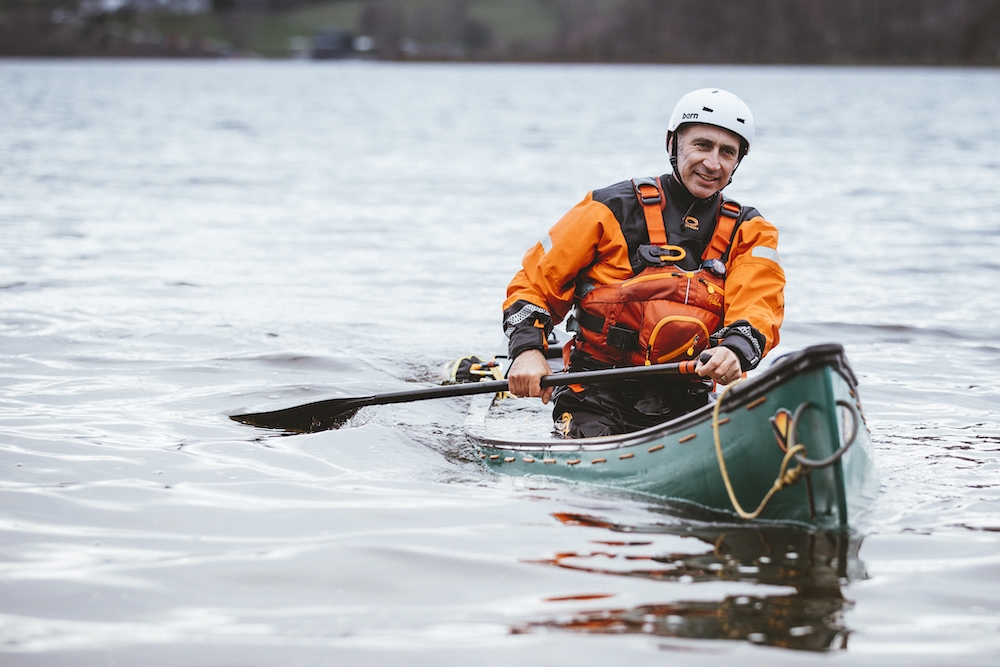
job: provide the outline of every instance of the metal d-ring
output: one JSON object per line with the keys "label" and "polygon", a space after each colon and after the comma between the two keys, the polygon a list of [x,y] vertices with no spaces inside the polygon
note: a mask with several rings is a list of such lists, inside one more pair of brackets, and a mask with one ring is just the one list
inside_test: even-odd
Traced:
{"label": "metal d-ring", "polygon": [[[859,412],[854,404],[838,398],[836,405],[847,408],[850,412],[852,417],[852,429],[849,437],[845,439],[844,445],[827,458],[816,461],[807,458],[798,453],[794,455],[795,460],[804,468],[811,469],[826,467],[838,461],[855,441],[860,427],[861,418]],[[791,450],[796,444],[797,427],[799,418],[804,411],[812,406],[811,402],[805,401],[797,407],[791,418],[789,426],[788,449]]]}

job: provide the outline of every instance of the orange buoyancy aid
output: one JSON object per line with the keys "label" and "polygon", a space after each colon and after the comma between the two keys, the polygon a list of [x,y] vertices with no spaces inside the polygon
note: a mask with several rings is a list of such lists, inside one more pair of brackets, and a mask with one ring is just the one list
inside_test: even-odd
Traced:
{"label": "orange buoyancy aid", "polygon": [[633,278],[620,282],[596,286],[585,285],[576,292],[576,319],[580,325],[575,347],[603,363],[618,365],[647,365],[693,359],[708,346],[710,335],[721,328],[724,320],[725,296],[724,259],[742,215],[742,207],[734,201],[723,200],[716,217],[715,230],[702,255],[702,269],[684,270],[672,265],[686,257],[684,248],[668,245],[662,211],[665,204],[664,193],[659,179],[633,179],[634,190],[643,208],[650,244],[638,249],[647,266]]}

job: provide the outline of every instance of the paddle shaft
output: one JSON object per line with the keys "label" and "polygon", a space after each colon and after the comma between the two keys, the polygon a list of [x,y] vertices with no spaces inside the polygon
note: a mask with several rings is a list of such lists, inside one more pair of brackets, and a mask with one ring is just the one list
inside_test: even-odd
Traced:
{"label": "paddle shaft", "polygon": [[[574,384],[585,384],[590,382],[639,378],[666,375],[676,375],[693,374],[697,362],[688,361],[672,364],[667,364],[554,374],[540,378],[540,384],[542,388]],[[358,401],[368,405],[390,404],[430,399],[508,391],[508,380],[494,380],[450,385],[421,389],[387,393],[354,399],[334,399],[354,402]]]}
{"label": "paddle shaft", "polygon": [[[295,432],[313,432],[337,428],[361,407],[451,397],[508,391],[508,380],[495,380],[442,386],[387,393],[369,396],[325,400],[269,412],[232,415],[233,420],[255,426]],[[694,374],[697,362],[693,360],[678,363],[555,374],[541,377],[540,384],[542,388],[562,385],[583,384],[592,382]]]}

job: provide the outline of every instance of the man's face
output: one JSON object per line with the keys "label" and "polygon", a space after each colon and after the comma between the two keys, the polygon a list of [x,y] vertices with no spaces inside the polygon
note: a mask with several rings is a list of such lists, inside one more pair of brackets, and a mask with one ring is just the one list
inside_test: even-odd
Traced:
{"label": "man's face", "polygon": [[727,185],[739,161],[740,149],[740,137],[729,131],[712,125],[693,124],[682,127],[672,140],[678,141],[677,159],[677,169],[684,184],[694,196],[702,199],[710,197]]}

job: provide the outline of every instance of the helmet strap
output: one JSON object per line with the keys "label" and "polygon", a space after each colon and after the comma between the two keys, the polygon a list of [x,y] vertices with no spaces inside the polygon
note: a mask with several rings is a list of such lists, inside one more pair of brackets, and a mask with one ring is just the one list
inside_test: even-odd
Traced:
{"label": "helmet strap", "polygon": [[[678,167],[678,132],[675,131],[668,134],[667,141],[669,149],[669,160],[672,167],[672,171],[675,178],[678,182],[682,182]],[[671,139],[673,139],[672,145],[671,143]]]}
{"label": "helmet strap", "polygon": [[738,161],[732,172],[727,186],[732,183],[732,177],[735,173],[741,163],[743,158],[745,157],[749,150],[748,144],[741,137],[740,148],[740,152]]}
{"label": "helmet strap", "polygon": [[741,155],[735,166],[725,187],[732,183],[732,179],[736,171],[741,163],[745,154]]}

